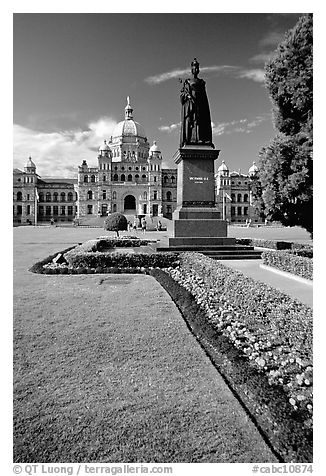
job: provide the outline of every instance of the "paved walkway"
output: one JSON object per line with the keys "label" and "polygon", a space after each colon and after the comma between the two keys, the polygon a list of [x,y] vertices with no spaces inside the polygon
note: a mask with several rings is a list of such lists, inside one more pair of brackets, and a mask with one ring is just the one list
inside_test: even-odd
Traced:
{"label": "paved walkway", "polygon": [[261,268],[262,260],[224,260],[220,262],[234,269],[235,269],[252,278],[270,285],[275,288],[311,307],[313,306],[313,285],[302,283],[292,278]]}

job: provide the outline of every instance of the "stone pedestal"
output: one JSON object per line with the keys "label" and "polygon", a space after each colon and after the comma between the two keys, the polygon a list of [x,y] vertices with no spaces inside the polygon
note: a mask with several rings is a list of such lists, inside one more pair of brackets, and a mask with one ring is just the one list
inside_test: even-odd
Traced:
{"label": "stone pedestal", "polygon": [[214,162],[218,157],[220,151],[208,146],[184,146],[178,150],[174,157],[175,162],[178,166],[177,199],[177,207],[173,214],[173,237],[169,239],[169,247],[194,246],[207,246],[235,244],[235,239],[231,238],[227,238],[227,222],[221,219],[220,213],[215,206],[215,191]]}

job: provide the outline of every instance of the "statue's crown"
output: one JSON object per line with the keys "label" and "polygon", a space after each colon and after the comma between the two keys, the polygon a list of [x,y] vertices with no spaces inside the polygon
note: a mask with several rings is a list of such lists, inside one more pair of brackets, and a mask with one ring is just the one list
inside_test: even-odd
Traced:
{"label": "statue's crown", "polygon": [[195,57],[191,64],[192,68],[194,66],[198,66],[199,68],[199,64],[196,58]]}

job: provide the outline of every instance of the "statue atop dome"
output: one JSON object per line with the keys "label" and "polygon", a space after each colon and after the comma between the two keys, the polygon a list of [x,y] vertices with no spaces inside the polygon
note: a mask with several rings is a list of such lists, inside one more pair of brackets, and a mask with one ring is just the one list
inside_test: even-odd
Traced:
{"label": "statue atop dome", "polygon": [[125,120],[133,119],[133,109],[130,104],[130,98],[128,95],[127,100],[127,104],[125,108]]}
{"label": "statue atop dome", "polygon": [[187,145],[208,145],[214,148],[212,141],[212,132],[209,106],[204,79],[198,78],[199,70],[199,63],[195,57],[191,64],[192,79],[186,79],[183,83],[180,95],[181,105],[182,103],[181,121],[180,147]]}

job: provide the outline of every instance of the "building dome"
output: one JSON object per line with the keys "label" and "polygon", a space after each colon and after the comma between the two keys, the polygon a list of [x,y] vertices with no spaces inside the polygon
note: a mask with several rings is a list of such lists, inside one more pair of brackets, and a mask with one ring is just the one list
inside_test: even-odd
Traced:
{"label": "building dome", "polygon": [[229,170],[226,164],[225,165],[225,161],[223,160],[221,165],[220,165],[218,169],[218,173],[222,175],[227,175],[229,171]]}
{"label": "building dome", "polygon": [[259,170],[257,166],[256,165],[255,161],[253,161],[253,165],[249,168],[249,175],[253,175],[257,174]]}
{"label": "building dome", "polygon": [[153,141],[153,145],[151,146],[149,150],[151,156],[154,153],[159,153],[161,152],[158,146],[157,145],[156,141]]}
{"label": "building dome", "polygon": [[125,108],[125,120],[118,123],[115,127],[113,133],[113,140],[120,137],[127,136],[132,136],[141,138],[146,139],[146,134],[144,128],[137,122],[133,120],[133,109],[130,104],[130,99],[128,95],[127,100],[127,104]]}
{"label": "building dome", "polygon": [[146,136],[144,128],[137,122],[132,119],[125,119],[125,120],[118,123],[115,127],[112,135],[113,139],[120,137],[127,136],[135,136],[140,137],[144,139],[146,138]]}
{"label": "building dome", "polygon": [[26,164],[27,169],[28,168],[36,168],[36,166],[34,162],[33,162],[31,157],[30,156]]}
{"label": "building dome", "polygon": [[105,151],[109,151],[111,150],[109,146],[108,145],[106,140],[105,139],[103,145],[100,146],[98,150],[100,151],[98,152]]}

